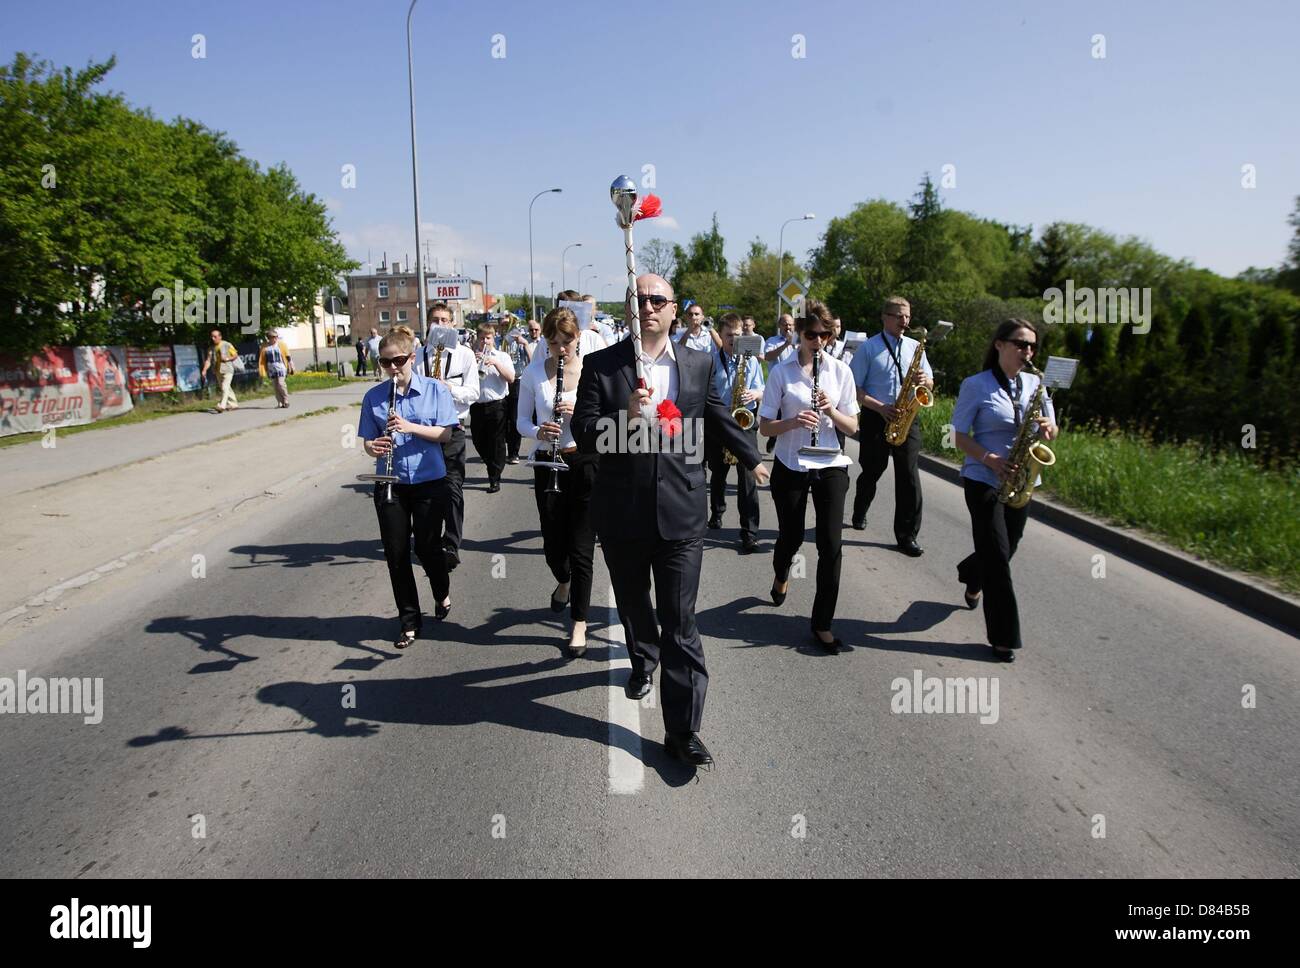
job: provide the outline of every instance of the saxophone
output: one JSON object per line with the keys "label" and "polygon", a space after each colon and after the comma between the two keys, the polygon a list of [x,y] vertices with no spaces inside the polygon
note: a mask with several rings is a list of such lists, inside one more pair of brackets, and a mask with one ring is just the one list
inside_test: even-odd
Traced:
{"label": "saxophone", "polygon": [[1016,439],[1005,461],[1016,467],[1002,483],[997,497],[1000,502],[1012,508],[1023,508],[1031,500],[1039,472],[1042,468],[1052,466],[1056,461],[1053,451],[1044,443],[1037,439],[1038,425],[1035,420],[1042,414],[1045,394],[1041,371],[1027,364],[1025,369],[1039,377],[1040,381],[1022,422]]}
{"label": "saxophone", "polygon": [[892,446],[901,446],[906,440],[919,409],[932,407],[934,402],[933,395],[929,388],[920,383],[922,358],[925,350],[926,338],[922,336],[914,354],[894,405],[898,412],[894,419],[887,422],[884,434],[885,441]]}
{"label": "saxophone", "polygon": [[[738,359],[731,403],[731,416],[742,430],[748,431],[754,424],[754,413],[743,403],[742,396],[745,391],[747,368],[746,363],[747,355],[742,354]],[[728,449],[724,449],[723,456],[725,464],[733,466],[738,463],[736,456]]]}
{"label": "saxophone", "polygon": [[435,361],[431,378],[441,380],[441,363],[442,349],[441,344],[435,345]]}

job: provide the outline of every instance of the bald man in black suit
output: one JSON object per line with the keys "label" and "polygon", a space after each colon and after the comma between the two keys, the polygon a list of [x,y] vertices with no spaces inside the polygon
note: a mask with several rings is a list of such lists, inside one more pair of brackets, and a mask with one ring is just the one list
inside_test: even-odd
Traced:
{"label": "bald man in black suit", "polygon": [[[672,287],[661,276],[649,274],[638,277],[635,309],[639,314],[647,389],[638,389],[632,339],[585,357],[571,425],[580,450],[601,455],[590,508],[610,574],[633,668],[625,690],[630,699],[640,699],[651,691],[655,668],[663,666],[661,695],[668,753],[693,766],[712,765],[713,758],[698,736],[709,681],[695,614],[706,522],[705,475],[700,447],[689,453],[681,444],[703,443],[693,431],[702,426],[704,434],[714,435],[765,485],[770,477],[749,434],[741,431],[716,393],[712,376],[713,356],[670,342],[667,333],[677,307]],[[659,453],[636,453],[615,429],[623,425],[635,428],[644,414],[651,415],[665,399],[674,401],[687,428],[670,439]],[[649,596],[652,574],[660,627]]]}

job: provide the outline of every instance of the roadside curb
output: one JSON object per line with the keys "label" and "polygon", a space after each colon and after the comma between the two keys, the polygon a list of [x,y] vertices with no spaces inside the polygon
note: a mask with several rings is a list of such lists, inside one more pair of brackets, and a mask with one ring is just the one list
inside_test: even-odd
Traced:
{"label": "roadside curb", "polygon": [[[1300,600],[1261,585],[1258,580],[1246,574],[1229,571],[1130,531],[1105,523],[1094,517],[1036,494],[1032,502],[1032,518],[1099,546],[1107,548],[1189,586],[1217,597],[1238,610],[1253,613],[1294,634],[1300,634]],[[960,485],[959,466],[923,453],[918,460],[922,469],[951,483]]]}

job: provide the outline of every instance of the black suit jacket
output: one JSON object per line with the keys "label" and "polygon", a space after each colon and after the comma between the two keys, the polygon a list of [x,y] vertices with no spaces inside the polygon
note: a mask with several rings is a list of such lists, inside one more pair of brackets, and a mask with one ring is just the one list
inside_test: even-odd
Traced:
{"label": "black suit jacket", "polygon": [[[702,445],[696,462],[688,462],[686,453],[633,454],[625,452],[601,453],[591,507],[594,525],[603,540],[620,537],[680,540],[704,535],[706,522],[706,502],[700,490],[706,481]],[[631,338],[584,357],[571,426],[580,451],[597,454],[603,417],[617,424],[636,385],[635,362]],[[715,436],[751,471],[762,460],[749,434],[739,428],[717,394],[713,377],[713,355],[674,344],[678,376],[677,406],[685,420],[703,419],[704,435]]]}

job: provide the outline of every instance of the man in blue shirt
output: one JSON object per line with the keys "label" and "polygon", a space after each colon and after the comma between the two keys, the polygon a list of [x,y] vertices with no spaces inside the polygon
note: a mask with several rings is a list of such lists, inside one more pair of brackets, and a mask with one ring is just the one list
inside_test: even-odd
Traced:
{"label": "man in blue shirt", "polygon": [[[722,343],[714,362],[714,383],[719,398],[730,413],[739,361],[734,354],[734,342],[741,329],[741,317],[733,312],[728,312],[721,317],[718,330]],[[740,553],[749,554],[758,548],[757,534],[760,516],[757,488],[753,473],[737,462],[737,490],[741,524]],[[704,442],[710,477],[710,493],[711,513],[708,523],[710,529],[722,528],[722,515],[726,512],[725,490],[729,466],[725,458],[726,450],[717,439],[706,434]],[[746,359],[745,383],[741,398],[742,404],[752,414],[748,432],[757,448],[757,407],[762,398],[764,383],[761,361],[753,356]]]}
{"label": "man in blue shirt", "polygon": [[[921,523],[922,507],[918,462],[921,445],[920,421],[914,421],[904,442],[895,448],[886,441],[884,435],[887,423],[897,417],[895,402],[919,345],[918,341],[902,335],[911,320],[910,304],[906,299],[894,296],[885,300],[882,312],[882,331],[866,341],[852,359],[850,366],[857,387],[860,407],[859,457],[862,468],[855,490],[852,525],[856,530],[864,530],[866,515],[875,496],[877,483],[892,457],[894,463],[896,500],[894,532],[899,550],[915,558],[924,552],[916,541]],[[933,388],[933,371],[923,354],[921,363],[922,383]]]}
{"label": "man in blue shirt", "polygon": [[[412,533],[416,552],[430,582],[436,601],[435,617],[441,621],[450,611],[448,567],[442,548],[442,526],[448,502],[447,472],[442,447],[458,424],[457,410],[446,386],[415,371],[414,334],[406,326],[398,326],[379,342],[377,365],[390,379],[370,389],[363,399],[358,429],[365,453],[377,460],[375,473],[396,476],[392,503],[384,503],[385,487],[377,483],[374,502],[401,628],[395,647],[402,649],[412,644],[421,630],[422,618],[410,555]],[[394,411],[390,415],[390,395]]]}

